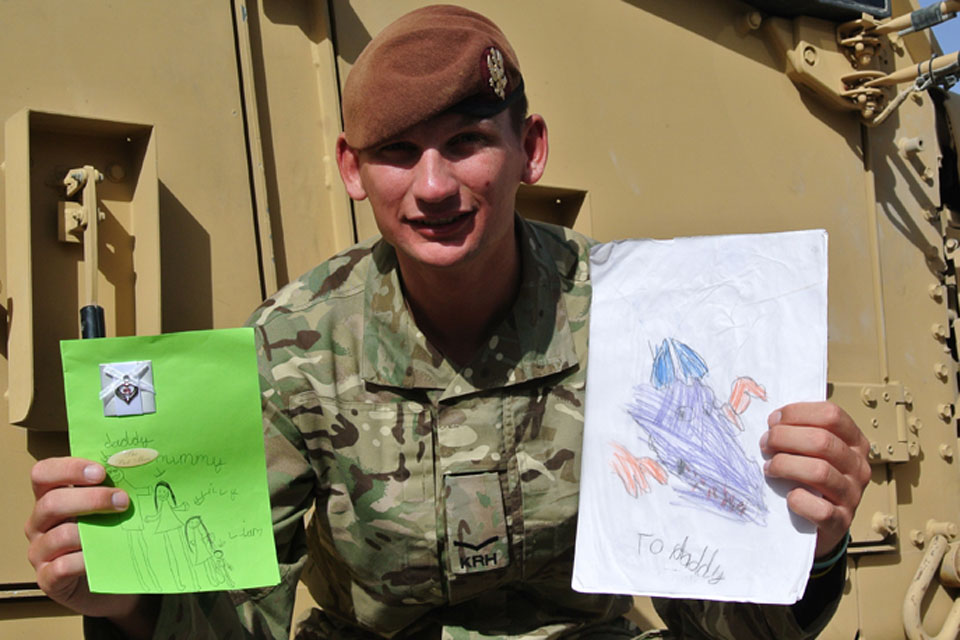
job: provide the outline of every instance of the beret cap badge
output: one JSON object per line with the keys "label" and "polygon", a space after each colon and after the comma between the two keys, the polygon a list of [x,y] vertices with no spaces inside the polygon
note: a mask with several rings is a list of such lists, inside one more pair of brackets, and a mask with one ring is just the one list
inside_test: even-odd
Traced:
{"label": "beret cap badge", "polygon": [[495,47],[488,47],[483,53],[483,59],[485,63],[485,71],[484,75],[490,88],[497,97],[501,100],[506,99],[506,91],[508,80],[505,70],[503,54]]}

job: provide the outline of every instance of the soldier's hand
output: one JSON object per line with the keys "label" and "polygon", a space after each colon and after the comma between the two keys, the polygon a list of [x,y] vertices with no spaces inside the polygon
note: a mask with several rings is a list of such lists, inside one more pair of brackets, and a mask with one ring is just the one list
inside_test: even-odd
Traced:
{"label": "soldier's hand", "polygon": [[143,603],[140,595],[91,594],[88,587],[76,516],[95,513],[115,513],[125,511],[129,505],[129,497],[122,489],[100,486],[106,476],[103,466],[89,460],[77,458],[51,458],[35,463],[31,475],[35,504],[33,510],[25,525],[25,534],[29,541],[28,558],[35,570],[37,582],[42,590],[54,600],[84,615],[109,618],[119,621],[127,620]]}
{"label": "soldier's hand", "polygon": [[760,439],[761,451],[770,458],[765,465],[765,474],[769,477],[794,481],[802,485],[788,492],[787,503],[792,511],[815,524],[818,529],[816,556],[823,557],[842,540],[849,528],[871,474],[867,459],[869,443],[849,415],[833,403],[827,402],[789,404],[772,413],[768,419],[769,429]]}

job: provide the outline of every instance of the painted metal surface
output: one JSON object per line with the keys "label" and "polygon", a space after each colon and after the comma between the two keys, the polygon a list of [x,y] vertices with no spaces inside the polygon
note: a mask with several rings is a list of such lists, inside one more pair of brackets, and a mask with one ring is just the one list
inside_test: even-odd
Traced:
{"label": "painted metal surface", "polygon": [[[957,470],[957,258],[960,254],[960,212],[951,211],[941,193],[957,175],[957,156],[943,152],[960,120],[956,96],[939,105],[926,94],[909,97],[880,127],[866,127],[858,110],[838,108],[792,75],[788,51],[796,50],[795,65],[838,65],[815,71],[825,83],[850,67],[829,21],[759,17],[734,0],[706,3],[689,0],[574,2],[475,0],[462,3],[489,15],[507,33],[520,57],[532,110],[544,115],[552,133],[551,158],[542,184],[521,190],[518,207],[532,216],[565,223],[600,240],[826,228],[830,234],[829,393],[854,416],[875,447],[874,476],[854,525],[846,595],[824,638],[903,639],[902,608],[908,586],[934,539],[926,523],[960,521],[960,475]],[[376,231],[366,203],[350,204],[336,174],[332,147],[340,126],[339,85],[369,37],[420,0],[370,0],[147,2],[132,6],[93,1],[79,14],[52,0],[0,4],[0,23],[18,26],[0,44],[0,121],[25,108],[104,120],[147,123],[155,132],[160,284],[145,294],[155,297],[160,331],[236,326],[268,294],[327,256]],[[47,415],[44,431],[11,425],[0,429],[0,459],[11,482],[3,498],[5,518],[0,533],[0,637],[80,637],[78,619],[35,595],[21,528],[31,502],[27,471],[35,459],[66,451],[61,422]],[[12,389],[13,328],[21,319],[7,266],[12,248],[8,235],[0,243],[0,333],[0,389]],[[884,73],[906,69],[940,51],[924,32],[879,45],[868,64]],[[34,331],[33,341],[76,337],[76,300],[48,300],[51,319]],[[922,612],[925,629],[940,629],[953,607],[952,594],[934,576]],[[5,157],[0,192],[20,188],[30,174]],[[149,330],[116,311],[107,305],[107,334]],[[80,57],[71,34],[94,27],[99,35]],[[76,254],[68,277],[73,291],[82,291],[82,258]],[[640,601],[634,618],[648,625],[657,623],[648,604]],[[37,179],[40,191],[82,161]],[[906,0],[893,1],[894,17],[918,8]],[[4,229],[23,213],[3,207]],[[75,148],[84,148],[76,132],[65,131]],[[56,242],[42,251],[79,250]],[[52,210],[49,231],[56,237],[56,210]],[[0,415],[7,415],[7,394],[0,398]],[[101,270],[101,288],[114,286]]]}

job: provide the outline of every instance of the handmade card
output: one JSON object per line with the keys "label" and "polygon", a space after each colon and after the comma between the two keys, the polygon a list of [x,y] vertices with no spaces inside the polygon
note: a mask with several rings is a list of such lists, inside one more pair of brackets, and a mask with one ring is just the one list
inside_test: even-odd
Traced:
{"label": "handmade card", "polygon": [[814,526],[789,512],[784,495],[792,487],[765,479],[759,443],[770,412],[789,402],[823,400],[826,390],[827,305],[827,236],[820,230],[771,234],[615,242],[596,246],[590,255],[593,286],[580,504],[573,585],[579,591],[788,604],[801,598],[812,562],[815,543]]}
{"label": "handmade card", "polygon": [[61,341],[71,454],[101,462],[107,468],[108,482],[128,491],[132,504],[126,513],[81,517],[80,533],[91,591],[105,593],[171,593],[263,587],[279,583],[266,474],[255,347],[252,329],[246,328],[147,336]]}

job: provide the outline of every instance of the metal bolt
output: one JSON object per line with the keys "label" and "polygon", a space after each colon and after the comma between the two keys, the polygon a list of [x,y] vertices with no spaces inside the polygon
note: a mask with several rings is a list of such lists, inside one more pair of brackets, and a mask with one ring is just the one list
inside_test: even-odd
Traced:
{"label": "metal bolt", "polygon": [[804,50],[803,55],[804,60],[807,64],[812,66],[816,63],[817,59],[817,53],[815,48],[811,46],[807,46]]}
{"label": "metal bolt", "polygon": [[938,302],[942,301],[943,297],[943,285],[937,283],[933,283],[928,286],[928,292],[931,298]]}
{"label": "metal bolt", "polygon": [[923,532],[917,529],[912,529],[909,534],[909,537],[911,541],[915,546],[920,547],[924,544],[925,536]]}
{"label": "metal bolt", "polygon": [[879,421],[877,418],[873,418],[871,421],[872,426],[876,428],[879,427]]}
{"label": "metal bolt", "polygon": [[903,155],[918,153],[924,149],[924,140],[919,137],[901,137],[896,142],[899,152]]}
{"label": "metal bolt", "polygon": [[922,422],[919,418],[915,417],[908,418],[908,425],[911,431],[917,434],[922,427]]}
{"label": "metal bolt", "polygon": [[876,400],[874,389],[870,387],[863,387],[861,390],[861,398],[864,403],[868,406],[875,404]]}
{"label": "metal bolt", "polygon": [[890,514],[877,511],[873,515],[871,519],[871,525],[874,531],[885,536],[892,534],[896,528],[896,518]]}
{"label": "metal bolt", "polygon": [[908,405],[913,405],[913,399],[912,392],[905,388],[903,395],[904,403]]}
{"label": "metal bolt", "polygon": [[948,330],[946,326],[940,323],[934,323],[931,327],[931,331],[935,338],[942,340],[946,339],[949,334]]}
{"label": "metal bolt", "polygon": [[933,222],[938,219],[940,214],[939,210],[933,207],[924,209],[924,216],[928,221]]}
{"label": "metal bolt", "polygon": [[934,180],[935,175],[933,169],[928,167],[923,170],[922,176],[923,180],[927,182],[932,184]]}
{"label": "metal bolt", "polygon": [[949,373],[949,369],[944,363],[939,363],[934,365],[935,375],[939,378],[945,380],[947,379]]}
{"label": "metal bolt", "polygon": [[869,456],[873,458],[879,457],[879,446],[875,443],[870,443]]}
{"label": "metal bolt", "polygon": [[945,241],[945,246],[948,251],[956,251],[960,243],[956,238],[950,238]]}
{"label": "metal bolt", "polygon": [[938,447],[938,451],[940,455],[944,460],[948,461],[952,460],[954,455],[953,450],[951,446],[945,443],[943,443]]}
{"label": "metal bolt", "polygon": [[742,32],[752,31],[758,29],[762,25],[763,17],[759,11],[749,11],[740,17],[739,26]]}
{"label": "metal bolt", "polygon": [[887,446],[887,450],[888,454],[892,455],[894,452],[894,447],[891,443]]}
{"label": "metal bolt", "polygon": [[883,399],[885,402],[889,402],[890,398],[890,393],[886,391],[884,391],[882,395]]}
{"label": "metal bolt", "polygon": [[920,448],[918,442],[910,442],[908,445],[908,452],[910,457],[914,458],[918,456],[920,452]]}
{"label": "metal bolt", "polygon": [[948,420],[952,417],[953,413],[953,406],[950,404],[943,403],[938,405],[938,414],[943,420]]}

